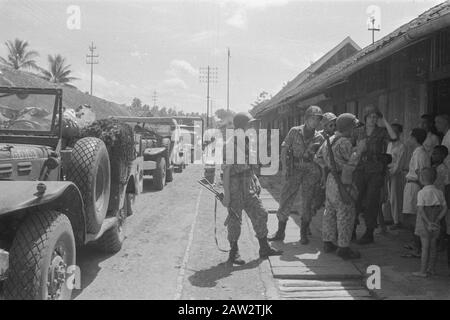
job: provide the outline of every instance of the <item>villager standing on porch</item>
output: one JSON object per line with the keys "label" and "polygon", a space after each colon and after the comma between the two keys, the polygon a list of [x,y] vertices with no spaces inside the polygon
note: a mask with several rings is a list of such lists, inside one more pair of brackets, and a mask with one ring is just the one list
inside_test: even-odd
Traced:
{"label": "villager standing on porch", "polygon": [[423,142],[423,146],[431,158],[431,156],[434,147],[440,144],[439,138],[435,133],[434,120],[433,116],[426,114],[425,114],[421,116],[421,128],[425,130],[427,133],[427,137],[424,143]]}
{"label": "villager standing on porch", "polygon": [[[381,192],[387,171],[386,151],[388,142],[397,139],[397,135],[391,126],[378,109],[372,106],[365,107],[364,118],[365,125],[357,130],[356,141],[366,140],[367,150],[363,153],[356,170],[356,183],[359,194],[356,206],[357,214],[363,212],[366,229],[365,233],[358,242],[360,244],[368,244],[374,241],[373,233],[377,225],[377,218],[381,210]],[[380,119],[385,128],[377,126]]]}
{"label": "villager standing on porch", "polygon": [[282,144],[281,156],[282,174],[286,179],[281,192],[280,201],[280,206],[277,213],[278,222],[278,229],[274,236],[268,239],[271,241],[283,241],[285,237],[285,233],[286,225],[294,205],[297,195],[301,197],[300,201],[301,205],[298,212],[301,216],[301,244],[308,244],[307,233],[312,213],[312,204],[315,188],[320,183],[321,175],[321,169],[313,160],[315,154],[324,140],[323,136],[316,130],[321,122],[323,113],[321,109],[317,106],[310,106],[305,113],[305,124],[291,128],[287,136]]}

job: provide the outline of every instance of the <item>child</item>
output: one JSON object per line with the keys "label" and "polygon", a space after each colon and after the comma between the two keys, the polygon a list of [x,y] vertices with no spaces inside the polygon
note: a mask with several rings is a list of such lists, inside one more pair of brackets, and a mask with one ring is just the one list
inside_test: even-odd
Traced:
{"label": "child", "polygon": [[437,258],[437,240],[440,230],[440,220],[442,220],[447,212],[447,205],[442,191],[438,190],[434,184],[437,174],[435,168],[424,168],[420,173],[420,181],[424,187],[418,192],[417,199],[417,217],[416,221],[415,234],[420,237],[422,245],[421,264],[421,268],[419,272],[414,272],[413,276],[424,277],[435,274],[435,266]]}
{"label": "child", "polygon": [[[406,184],[404,189],[403,204],[403,222],[407,228],[411,230],[414,235],[414,228],[416,219],[417,207],[417,195],[422,186],[421,186],[418,175],[423,168],[430,167],[430,158],[425,149],[422,145],[426,138],[427,134],[425,130],[419,128],[415,128],[411,132],[409,139],[409,143],[414,149],[409,165],[409,169],[406,178]],[[420,246],[421,242],[419,237],[414,236],[414,245],[408,245],[407,248],[414,250],[411,256],[420,257]],[[409,257],[410,255],[404,255]]]}
{"label": "child", "polygon": [[401,124],[395,123],[391,125],[397,136],[397,140],[392,141],[388,144],[387,151],[392,157],[392,162],[388,166],[389,171],[388,192],[388,199],[389,205],[385,206],[385,208],[389,208],[394,223],[390,229],[395,230],[400,228],[400,215],[402,208],[402,202],[404,183],[404,175],[402,171],[405,162],[406,148],[404,144],[400,139],[403,128]]}

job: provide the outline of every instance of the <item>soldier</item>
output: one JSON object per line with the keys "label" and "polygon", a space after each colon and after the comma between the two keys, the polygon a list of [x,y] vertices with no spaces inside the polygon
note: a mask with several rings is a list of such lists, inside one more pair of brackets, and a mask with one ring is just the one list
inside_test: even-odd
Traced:
{"label": "soldier", "polygon": [[[337,119],[336,124],[337,130],[336,134],[329,138],[329,146],[327,141],[323,143],[316,157],[316,161],[321,165],[325,165],[331,172],[327,177],[326,186],[326,200],[325,209],[322,221],[322,236],[324,243],[324,252],[333,252],[337,250],[337,255],[345,259],[353,259],[361,257],[358,252],[351,250],[349,246],[352,234],[354,224],[355,216],[356,187],[352,184],[351,176],[361,155],[365,147],[364,141],[360,142],[357,147],[354,153],[351,138],[353,130],[357,127],[358,122],[355,116],[349,113],[343,113]],[[349,197],[344,199],[341,193],[347,190]],[[330,147],[334,156],[330,157]],[[345,190],[340,190],[340,188],[348,188]],[[345,185],[339,186],[340,183]]]}
{"label": "soldier", "polygon": [[329,136],[329,137],[333,136],[336,130],[336,120],[337,118],[335,114],[330,112],[328,112],[323,114],[323,118],[321,124],[323,128],[324,129],[319,132],[323,135],[325,134]]}
{"label": "soldier", "polygon": [[[355,172],[356,180],[356,184],[359,192],[359,196],[356,205],[357,214],[363,212],[366,229],[364,234],[358,241],[359,244],[368,244],[374,242],[374,230],[377,226],[377,218],[381,210],[381,192],[387,171],[388,160],[386,156],[387,146],[389,142],[397,139],[397,135],[380,111],[375,107],[370,105],[365,108],[364,119],[364,126],[355,130],[356,142],[365,140],[367,148],[362,155]],[[385,127],[377,126],[380,120]]]}
{"label": "soldier", "polygon": [[[256,165],[249,164],[248,158],[249,150],[248,141],[246,138],[246,146],[238,146],[233,137],[233,141],[227,141],[227,143],[234,143],[235,155],[238,147],[245,148],[246,160],[244,164],[237,164],[236,161],[232,164],[223,164],[223,173],[224,197],[222,202],[224,206],[228,208],[229,214],[227,219],[228,239],[230,243],[230,249],[228,262],[241,265],[246,263],[240,258],[238,246],[238,241],[241,230],[240,222],[242,215],[243,208],[250,219],[259,242],[259,256],[264,259],[270,256],[277,255],[281,255],[283,251],[278,251],[271,248],[268,242],[267,237],[268,232],[267,227],[268,213],[263,206],[259,196],[261,188],[258,178],[254,172]],[[233,122],[235,129],[239,129],[246,130],[252,127],[256,120],[248,113],[239,113],[234,116]]]}
{"label": "soldier", "polygon": [[280,205],[277,215],[278,221],[278,229],[274,235],[268,240],[273,241],[283,241],[285,237],[285,231],[287,222],[297,196],[297,194],[300,198],[300,207],[301,223],[300,230],[301,244],[308,244],[307,234],[312,212],[312,203],[315,190],[321,179],[321,169],[313,160],[315,153],[323,142],[324,138],[316,129],[322,120],[323,112],[318,106],[310,106],[305,113],[305,124],[303,125],[291,128],[287,136],[282,144],[281,156],[282,174],[286,179],[281,192]]}

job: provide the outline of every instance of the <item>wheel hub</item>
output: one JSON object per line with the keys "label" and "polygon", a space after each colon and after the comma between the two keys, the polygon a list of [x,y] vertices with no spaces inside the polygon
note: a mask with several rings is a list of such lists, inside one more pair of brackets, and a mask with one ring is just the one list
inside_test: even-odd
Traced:
{"label": "wheel hub", "polygon": [[67,268],[67,264],[65,263],[62,255],[55,251],[52,256],[52,260],[48,272],[48,280],[47,284],[48,290],[48,295],[50,299],[57,299],[60,297],[63,285],[66,281]]}

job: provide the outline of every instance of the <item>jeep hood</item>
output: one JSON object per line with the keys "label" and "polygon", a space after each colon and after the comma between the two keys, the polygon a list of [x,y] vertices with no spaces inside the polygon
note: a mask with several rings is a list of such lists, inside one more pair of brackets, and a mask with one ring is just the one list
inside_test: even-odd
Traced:
{"label": "jeep hood", "polygon": [[44,146],[0,143],[0,180],[34,180],[38,178],[44,161],[49,157],[50,149]]}

